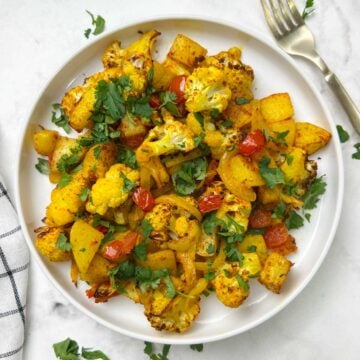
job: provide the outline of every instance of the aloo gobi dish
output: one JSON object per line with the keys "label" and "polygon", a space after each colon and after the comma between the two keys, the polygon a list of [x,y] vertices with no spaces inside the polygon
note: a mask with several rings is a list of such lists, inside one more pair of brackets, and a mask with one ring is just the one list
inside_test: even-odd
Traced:
{"label": "aloo gobi dish", "polygon": [[164,61],[160,63],[152,58],[153,45],[160,32],[150,30],[124,49],[118,40],[111,43],[102,56],[103,70],[87,77],[83,83],[66,92],[60,104],[53,104],[52,122],[62,128],[57,131],[41,127],[34,135],[34,148],[40,156],[35,168],[47,175],[54,186],[42,226],[36,229],[36,246],[39,252],[51,261],[69,263],[70,279],[75,285],[81,280],[89,285],[86,295],[95,302],[115,301],[111,297],[124,296],[143,305],[145,315],[153,328],[174,332],[185,332],[200,313],[200,300],[212,293],[225,306],[238,308],[249,296],[251,282],[257,281],[274,293],[280,292],[293,263],[286,257],[297,250],[295,239],[289,232],[306,224],[326,187],[324,177],[317,177],[317,163],[307,158],[326,145],[331,136],[329,132],[311,123],[296,121],[289,93],[275,93],[261,99],[255,99],[251,89],[254,78],[253,68],[241,62],[241,49],[236,47],[208,56],[206,48],[181,33],[176,36]]}

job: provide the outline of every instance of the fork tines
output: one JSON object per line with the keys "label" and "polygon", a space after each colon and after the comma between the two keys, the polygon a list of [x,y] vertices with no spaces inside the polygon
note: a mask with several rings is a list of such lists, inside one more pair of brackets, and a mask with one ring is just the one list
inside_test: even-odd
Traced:
{"label": "fork tines", "polygon": [[298,27],[304,24],[304,20],[296,7],[294,0],[261,0],[262,5],[264,12],[266,20],[271,30],[276,38],[279,38],[289,33]]}

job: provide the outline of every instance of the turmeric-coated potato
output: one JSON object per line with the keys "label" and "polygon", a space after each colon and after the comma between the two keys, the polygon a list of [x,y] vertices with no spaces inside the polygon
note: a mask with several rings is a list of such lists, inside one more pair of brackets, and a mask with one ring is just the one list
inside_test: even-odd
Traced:
{"label": "turmeric-coated potato", "polygon": [[199,59],[203,59],[208,51],[199,44],[193,40],[182,34],[178,34],[175,39],[169,51],[168,56],[174,60],[185,65],[189,67],[193,67]]}
{"label": "turmeric-coated potato", "polygon": [[268,123],[271,123],[284,120],[293,117],[294,113],[293,106],[290,97],[288,93],[277,93],[279,94],[274,94],[262,99],[261,102],[261,111],[264,118]]}
{"label": "turmeric-coated potato", "polygon": [[294,145],[307,151],[308,154],[310,155],[314,153],[323,147],[330,141],[331,135],[328,131],[313,124],[305,122],[297,122],[296,125],[295,137],[295,141]]}
{"label": "turmeric-coated potato", "polygon": [[283,256],[273,251],[267,258],[261,271],[259,278],[259,282],[265,286],[270,290],[275,293],[280,293],[281,288],[283,284],[292,265],[290,261]]}
{"label": "turmeric-coated potato", "polygon": [[96,253],[86,272],[80,272],[80,279],[87,282],[91,285],[96,284],[100,284],[109,281],[108,271],[115,265],[103,257],[97,254]]}
{"label": "turmeric-coated potato", "polygon": [[57,140],[59,135],[57,131],[43,129],[33,134],[34,147],[37,153],[44,156],[48,156],[52,154],[55,148]]}

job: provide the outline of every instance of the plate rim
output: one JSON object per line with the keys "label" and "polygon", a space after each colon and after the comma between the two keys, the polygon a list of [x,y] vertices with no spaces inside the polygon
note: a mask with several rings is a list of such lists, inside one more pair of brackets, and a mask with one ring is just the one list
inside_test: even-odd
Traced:
{"label": "plate rim", "polygon": [[150,22],[159,22],[169,20],[180,20],[208,22],[230,28],[248,35],[275,52],[287,62],[311,89],[315,95],[316,99],[325,115],[331,130],[338,165],[337,170],[338,181],[336,207],[328,239],[317,260],[313,265],[311,270],[304,278],[301,284],[282,302],[258,319],[242,327],[224,332],[215,336],[202,336],[196,342],[207,343],[222,340],[245,332],[256,327],[279,313],[297,297],[309,283],[321,266],[334,240],[336,231],[339,223],[343,205],[344,187],[344,165],[340,142],[336,134],[335,122],[319,91],[308,79],[294,60],[277,46],[275,41],[265,33],[253,29],[248,26],[224,19],[219,19],[212,16],[174,13],[133,18],[108,33],[103,34],[93,41],[82,46],[68,57],[51,75],[39,93],[26,115],[26,120],[21,127],[19,140],[15,157],[16,162],[15,169],[15,204],[23,234],[32,257],[36,259],[37,264],[53,286],[76,308],[97,322],[110,329],[124,335],[141,340],[166,344],[187,345],[189,341],[180,337],[171,337],[159,332],[158,336],[144,335],[118,327],[90,311],[68,293],[53,276],[46,266],[43,260],[37,251],[29,234],[22,210],[20,196],[20,171],[21,161],[27,128],[38,103],[44,95],[46,90],[57,74],[76,58],[80,53],[102,41],[106,37],[112,37],[117,33],[130,27],[140,26]]}

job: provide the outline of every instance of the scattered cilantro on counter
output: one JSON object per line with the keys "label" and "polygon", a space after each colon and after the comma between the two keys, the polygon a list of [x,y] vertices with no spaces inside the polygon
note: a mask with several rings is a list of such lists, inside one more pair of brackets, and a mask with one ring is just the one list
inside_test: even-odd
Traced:
{"label": "scattered cilantro on counter", "polygon": [[314,0],[306,0],[305,6],[301,15],[304,20],[311,14],[315,11],[314,4]]}
{"label": "scattered cilantro on counter", "polygon": [[163,345],[163,348],[161,353],[155,354],[154,351],[153,344],[149,342],[145,342],[145,344],[144,353],[148,355],[150,360],[169,360],[167,356],[168,356],[170,349],[171,345]]}
{"label": "scattered cilantro on counter", "polygon": [[94,27],[93,29],[89,28],[84,31],[84,34],[86,38],[89,38],[90,34],[97,35],[101,34],[104,31],[105,27],[105,20],[102,16],[98,15],[95,17],[90,11],[86,10],[86,12],[90,15],[92,23],[90,24]]}
{"label": "scattered cilantro on counter", "polygon": [[360,160],[360,143],[358,143],[354,145],[355,149],[356,149],[355,153],[352,154],[352,158],[358,160]]}
{"label": "scattered cilantro on counter", "polygon": [[202,344],[191,344],[190,347],[193,350],[198,352],[202,352],[203,350],[204,345]]}

